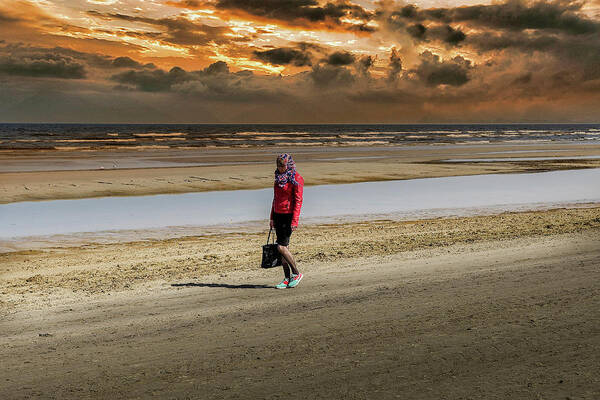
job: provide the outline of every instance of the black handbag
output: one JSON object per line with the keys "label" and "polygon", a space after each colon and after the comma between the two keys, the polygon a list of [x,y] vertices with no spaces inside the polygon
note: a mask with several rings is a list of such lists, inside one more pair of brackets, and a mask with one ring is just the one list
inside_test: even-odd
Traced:
{"label": "black handbag", "polygon": [[278,250],[278,246],[275,242],[274,234],[273,239],[273,243],[269,243],[270,237],[272,231],[271,227],[269,234],[266,244],[262,246],[263,251],[262,256],[261,268],[271,268],[283,265],[282,264],[282,259],[281,254]]}

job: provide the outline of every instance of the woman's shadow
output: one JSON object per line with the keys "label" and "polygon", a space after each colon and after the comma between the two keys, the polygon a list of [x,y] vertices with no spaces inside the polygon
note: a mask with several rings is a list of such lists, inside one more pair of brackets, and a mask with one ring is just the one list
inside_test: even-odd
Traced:
{"label": "woman's shadow", "polygon": [[220,283],[177,283],[170,285],[173,287],[205,287],[218,288],[241,289],[273,289],[273,286],[263,285],[255,285],[247,284],[235,285]]}

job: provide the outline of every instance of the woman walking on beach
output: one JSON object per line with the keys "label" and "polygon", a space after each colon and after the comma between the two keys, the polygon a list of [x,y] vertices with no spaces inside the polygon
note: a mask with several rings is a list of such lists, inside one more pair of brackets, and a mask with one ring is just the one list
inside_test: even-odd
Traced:
{"label": "woman walking on beach", "polygon": [[276,160],[277,167],[275,171],[274,196],[270,218],[270,228],[275,228],[277,240],[278,249],[282,256],[283,271],[285,276],[282,282],[275,286],[279,289],[292,288],[299,284],[303,276],[298,270],[294,259],[288,248],[290,237],[293,231],[297,229],[300,211],[303,199],[303,188],[304,180],[296,170],[295,164],[290,154],[285,153],[279,155]]}

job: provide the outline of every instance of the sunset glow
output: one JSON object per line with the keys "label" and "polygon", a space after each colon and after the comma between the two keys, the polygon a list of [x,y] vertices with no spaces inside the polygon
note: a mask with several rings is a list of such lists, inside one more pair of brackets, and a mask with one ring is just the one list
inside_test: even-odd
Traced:
{"label": "sunset glow", "polygon": [[[509,0],[502,2],[468,1],[418,1],[411,4],[398,1],[316,1],[171,0],[159,1],[115,0],[16,1],[0,0],[0,117],[3,121],[136,122],[150,109],[160,109],[165,122],[595,122],[600,104],[600,14],[598,1],[531,1]],[[52,99],[53,107],[62,111],[60,118],[40,109],[40,99]],[[130,109],[115,120],[113,107]],[[74,103],[78,105],[70,117],[63,117]]]}

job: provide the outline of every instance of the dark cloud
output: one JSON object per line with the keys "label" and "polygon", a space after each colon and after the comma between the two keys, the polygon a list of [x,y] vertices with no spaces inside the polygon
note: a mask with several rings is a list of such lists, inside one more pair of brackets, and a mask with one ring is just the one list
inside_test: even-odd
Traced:
{"label": "dark cloud", "polygon": [[455,29],[448,25],[442,28],[443,32],[443,41],[447,43],[452,45],[456,45],[466,39],[466,35],[459,29]]}
{"label": "dark cloud", "polygon": [[[394,32],[407,32],[414,40],[425,43],[433,42],[450,46],[457,46],[476,51],[483,55],[489,52],[493,53],[493,59],[499,63],[493,72],[499,76],[504,72],[512,76],[512,65],[523,60],[533,64],[540,63],[536,68],[544,68],[547,74],[568,68],[583,82],[600,78],[600,23],[584,13],[583,2],[567,0],[543,1],[509,0],[503,2],[486,5],[423,9],[413,5],[392,9],[386,8],[384,4],[376,14],[384,29]],[[460,86],[469,80],[471,67],[450,64],[446,61],[440,66],[438,62],[430,61],[418,67],[420,80],[427,85],[447,84]],[[489,81],[491,76],[480,76],[477,81],[481,83]],[[539,76],[536,82],[543,81]]]}
{"label": "dark cloud", "polygon": [[538,1],[530,4],[520,1],[509,1],[505,3],[487,6],[475,6],[455,9],[450,18],[456,21],[476,21],[481,24],[500,28],[523,29],[559,30],[574,34],[581,34],[594,33],[600,31],[600,24],[574,12],[581,10],[582,2],[559,0],[557,1]]}
{"label": "dark cloud", "polygon": [[410,4],[401,8],[400,10],[395,13],[395,14],[405,18],[412,19],[417,19],[419,15],[419,9],[414,5]]}
{"label": "dark cloud", "polygon": [[344,51],[339,51],[331,54],[327,57],[326,62],[327,64],[335,66],[340,66],[353,64],[355,60],[355,56],[352,53]]}
{"label": "dark cloud", "polygon": [[[373,31],[372,27],[366,26],[371,17],[371,12],[359,6],[343,0],[333,3],[329,2],[321,5],[317,0],[217,0],[215,8],[227,10],[238,10],[256,16],[273,20],[283,21],[289,24],[304,26],[319,24],[330,24],[336,26],[344,27],[351,30],[367,32]],[[342,21],[343,17],[357,19],[365,22],[362,24],[349,24]]]}
{"label": "dark cloud", "polygon": [[111,61],[112,66],[116,68],[130,68],[134,69],[149,68],[155,68],[154,64],[148,63],[150,64],[142,64],[134,60],[129,57],[123,56],[125,57],[117,57]]}
{"label": "dark cloud", "polygon": [[129,57],[124,56],[113,58],[109,56],[101,54],[89,53],[82,52],[66,48],[57,47],[50,50],[54,52],[72,57],[83,62],[88,66],[103,69],[125,68],[136,69],[152,69],[157,67],[152,63],[143,64]]}
{"label": "dark cloud", "polygon": [[223,61],[218,61],[216,62],[211,64],[206,68],[205,68],[203,72],[208,75],[228,75],[229,73],[229,68],[227,64]]}
{"label": "dark cloud", "polygon": [[357,61],[356,66],[358,73],[363,76],[369,76],[369,72],[375,61],[375,57],[368,55],[364,55],[366,56],[363,56]]}
{"label": "dark cloud", "polygon": [[274,65],[292,65],[300,67],[301,66],[308,66],[312,65],[311,58],[311,54],[305,50],[287,47],[280,48],[272,49],[264,51],[254,51],[254,55],[261,61]]}
{"label": "dark cloud", "polygon": [[180,45],[199,46],[213,44],[224,44],[236,41],[245,41],[249,38],[235,37],[234,33],[229,27],[212,26],[194,22],[182,17],[157,19],[146,17],[136,16],[114,13],[102,13],[94,11],[88,11],[89,15],[105,19],[114,19],[144,23],[162,28],[166,30],[165,32],[137,32],[135,36],[142,37],[148,37],[170,43]]}
{"label": "dark cloud", "polygon": [[313,67],[309,74],[309,76],[317,87],[323,88],[330,87],[346,86],[354,82],[355,79],[353,74],[346,68],[342,67],[327,65],[322,65],[318,64]]}
{"label": "dark cloud", "polygon": [[363,33],[370,34],[377,31],[378,30],[374,27],[366,24],[344,24],[345,28],[345,30],[353,32],[359,34]]}
{"label": "dark cloud", "polygon": [[419,23],[408,26],[406,29],[407,31],[413,38],[418,39],[425,39],[425,33],[427,32],[427,28],[422,24]]}
{"label": "dark cloud", "polygon": [[46,77],[66,79],[81,79],[86,77],[86,70],[85,65],[75,58],[56,49],[49,49],[30,47],[24,47],[20,45],[6,45],[0,49],[0,74],[28,77]]}
{"label": "dark cloud", "polygon": [[396,18],[420,21],[439,21],[447,23],[467,22],[489,28],[517,30],[528,29],[564,31],[574,35],[600,32],[600,23],[578,13],[581,9],[583,3],[579,1],[563,0],[549,1],[535,1],[509,0],[503,3],[487,5],[466,6],[451,8],[442,8],[420,9],[414,6],[406,6],[391,13],[390,18]]}
{"label": "dark cloud", "polygon": [[187,81],[193,78],[185,71],[177,66],[167,72],[159,69],[147,71],[142,71],[130,70],[112,76],[111,80],[119,83],[125,87],[130,86],[142,91],[154,92],[167,91],[171,89],[173,85]]}
{"label": "dark cloud", "polygon": [[218,61],[201,70],[188,72],[179,67],[175,67],[168,71],[159,69],[153,70],[131,70],[113,75],[110,79],[119,84],[117,88],[123,90],[133,90],[147,92],[168,92],[210,100],[237,102],[251,101],[256,102],[264,102],[273,101],[282,97],[282,91],[279,84],[280,80],[275,77],[257,77],[250,71],[239,71],[235,73],[231,73],[227,64],[222,61]]}
{"label": "dark cloud", "polygon": [[399,75],[402,71],[402,61],[396,49],[397,48],[392,48],[390,55],[388,69],[388,80],[392,82],[398,80]]}
{"label": "dark cloud", "polygon": [[405,27],[410,36],[419,41],[434,40],[440,41],[453,46],[457,45],[466,39],[466,34],[459,29],[455,29],[449,25],[440,25],[426,26],[420,23],[418,23]]}
{"label": "dark cloud", "polygon": [[508,32],[502,33],[488,32],[478,33],[468,36],[467,44],[474,47],[483,52],[508,49],[515,49],[529,51],[534,51],[538,50],[547,51],[552,51],[558,48],[563,41],[560,37],[553,35],[537,35],[520,32]]}
{"label": "dark cloud", "polygon": [[419,78],[428,86],[437,86],[442,84],[460,87],[469,81],[468,71],[471,66],[470,61],[458,56],[449,61],[441,61],[439,56],[425,50],[421,55],[421,63],[416,67],[414,71]]}
{"label": "dark cloud", "polygon": [[545,54],[550,60],[555,64],[557,68],[563,68],[568,65],[572,70],[582,73],[582,79],[590,80],[600,78],[600,37],[596,35],[559,35],[509,31],[500,33],[485,32],[471,35],[463,43],[483,53],[501,51],[510,53],[516,51],[526,54],[529,58],[533,54]]}
{"label": "dark cloud", "polygon": [[28,76],[49,76],[75,79],[86,77],[91,70],[112,70],[121,68],[136,69],[152,69],[157,67],[150,63],[143,64],[129,57],[123,56],[115,58],[102,54],[83,52],[63,47],[56,47],[48,48],[32,46],[25,46],[21,44],[7,44],[0,47],[0,58],[3,62],[3,69],[5,74]]}
{"label": "dark cloud", "polygon": [[[520,57],[531,58],[533,52],[547,54],[548,62],[556,68],[566,64],[580,72],[583,79],[590,80],[600,76],[600,22],[591,19],[582,12],[582,2],[569,0],[541,1],[508,0],[502,3],[450,8],[422,9],[413,5],[392,9],[382,7],[377,13],[377,17],[384,29],[394,32],[407,32],[415,41],[443,43],[447,46],[460,46],[475,50],[481,53],[502,51],[506,57],[515,57],[514,51],[521,53]],[[462,82],[467,74],[456,72],[457,82]],[[432,78],[428,81],[436,81]]]}

